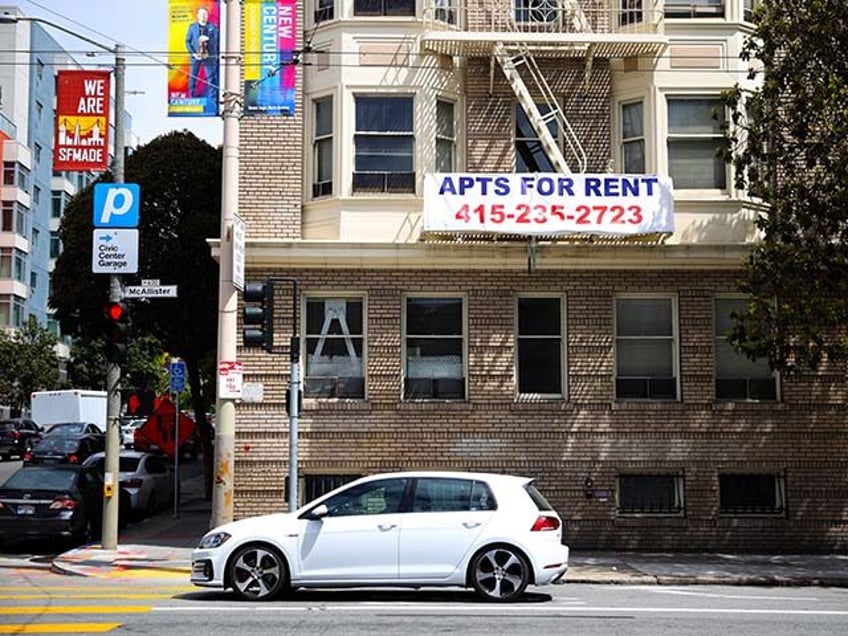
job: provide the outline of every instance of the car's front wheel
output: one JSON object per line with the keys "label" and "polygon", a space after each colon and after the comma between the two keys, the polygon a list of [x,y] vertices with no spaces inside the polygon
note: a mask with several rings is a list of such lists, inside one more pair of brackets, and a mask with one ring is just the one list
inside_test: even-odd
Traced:
{"label": "car's front wheel", "polygon": [[522,554],[510,546],[492,546],[483,550],[474,557],[471,563],[471,584],[476,593],[486,601],[505,602],[514,601],[522,595],[527,586],[530,579],[530,567],[528,562]]}
{"label": "car's front wheel", "polygon": [[259,544],[251,544],[239,548],[231,558],[229,566],[229,580],[236,594],[243,600],[258,601],[269,601],[277,598],[288,585],[289,576],[286,561],[276,549],[270,546]]}

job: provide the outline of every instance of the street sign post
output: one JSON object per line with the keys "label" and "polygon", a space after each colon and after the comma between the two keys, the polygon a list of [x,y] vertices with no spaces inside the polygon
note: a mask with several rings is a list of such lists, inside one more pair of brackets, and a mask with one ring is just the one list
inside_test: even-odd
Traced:
{"label": "street sign post", "polygon": [[119,274],[124,273],[138,273],[138,229],[106,229],[102,228],[93,230],[92,269],[93,273]]}
{"label": "street sign post", "polygon": [[175,393],[179,393],[185,390],[186,380],[186,363],[182,360],[177,359],[171,361],[169,370],[170,372],[170,390]]}

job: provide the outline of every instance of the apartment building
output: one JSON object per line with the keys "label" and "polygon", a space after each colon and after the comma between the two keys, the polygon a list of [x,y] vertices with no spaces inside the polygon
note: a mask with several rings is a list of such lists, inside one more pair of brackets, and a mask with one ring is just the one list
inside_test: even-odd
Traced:
{"label": "apartment building", "polygon": [[[484,470],[532,475],[566,521],[565,541],[576,548],[785,551],[846,549],[848,534],[844,367],[829,367],[802,377],[779,377],[764,363],[736,355],[725,339],[732,311],[745,303],[734,285],[753,239],[758,208],[735,189],[731,168],[715,156],[722,139],[721,91],[748,80],[748,64],[738,57],[745,38],[752,31],[753,0],[307,0],[298,4],[303,64],[297,68],[297,112],[290,118],[246,118],[241,122],[240,213],[247,225],[247,279],[295,278],[304,395],[299,424],[299,492],[304,500],[357,475],[408,468]],[[621,175],[652,175],[673,182],[673,223],[642,232],[603,233],[598,216],[567,233],[523,232],[517,205],[510,223],[496,227],[508,214],[469,195],[463,210],[430,195],[435,175],[456,174],[475,184],[513,183],[527,174],[562,186],[582,179],[581,173],[622,185]],[[286,505],[289,357],[241,347],[239,351],[251,397],[236,406],[235,516],[279,511]],[[293,317],[284,316],[277,329],[278,345],[288,343]],[[468,220],[476,215],[491,222],[483,229]],[[548,207],[537,223],[554,219]]]}
{"label": "apartment building", "polygon": [[[2,132],[2,218],[0,222],[0,328],[19,328],[31,316],[60,336],[58,324],[48,303],[55,260],[62,251],[59,226],[66,204],[78,192],[93,181],[96,175],[85,172],[53,172],[53,156],[56,84],[56,70],[82,68],[52,36],[48,25],[29,20],[16,6],[0,6],[0,128]],[[110,136],[110,148],[114,148],[114,116]],[[67,346],[62,343],[60,354],[67,354]]]}

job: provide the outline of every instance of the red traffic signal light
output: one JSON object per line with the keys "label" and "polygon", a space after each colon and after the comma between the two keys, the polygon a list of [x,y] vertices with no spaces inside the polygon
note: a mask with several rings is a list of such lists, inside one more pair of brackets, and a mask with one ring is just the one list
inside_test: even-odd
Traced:
{"label": "red traffic signal light", "polygon": [[104,314],[109,321],[122,322],[127,314],[127,308],[122,302],[108,302],[104,307]]}
{"label": "red traffic signal light", "polygon": [[104,306],[103,311],[106,319],[105,332],[106,337],[105,354],[107,361],[114,363],[121,363],[125,361],[127,353],[126,337],[129,331],[129,310],[126,304],[116,301],[109,301]]}

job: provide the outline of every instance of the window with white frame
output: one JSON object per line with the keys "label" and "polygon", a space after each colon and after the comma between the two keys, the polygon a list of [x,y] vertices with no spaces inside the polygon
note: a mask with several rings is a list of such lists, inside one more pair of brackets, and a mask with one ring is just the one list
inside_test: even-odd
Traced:
{"label": "window with white frame", "polygon": [[743,19],[748,22],[754,22],[754,13],[757,7],[761,4],[761,0],[743,0]]}
{"label": "window with white frame", "polygon": [[684,510],[684,482],[683,475],[679,473],[654,473],[650,474],[634,473],[620,473],[617,478],[617,513],[621,515],[681,515]]}
{"label": "window with white frame", "polygon": [[558,297],[519,297],[517,301],[517,320],[518,324],[517,345],[517,369],[518,393],[558,396],[563,395],[563,338],[562,299]]}
{"label": "window with white frame", "polygon": [[715,382],[716,398],[720,400],[744,400],[773,401],[777,399],[776,378],[765,357],[752,360],[742,353],[736,352],[728,341],[728,335],[733,326],[732,313],[743,314],[746,309],[746,299],[737,297],[716,297],[714,308],[715,366]]}
{"label": "window with white frame", "polygon": [[455,132],[454,103],[443,100],[437,100],[436,137],[436,172],[449,173],[455,171],[455,158],[456,136]]}
{"label": "window with white frame", "polygon": [[435,0],[435,19],[448,24],[456,24],[456,16],[459,0]]}
{"label": "window with white frame", "polygon": [[638,24],[644,21],[643,12],[643,4],[642,0],[621,0],[620,8],[619,21],[620,25]]}
{"label": "window with white frame", "polygon": [[315,0],[314,20],[316,24],[334,19],[334,8],[335,0]]}
{"label": "window with white frame", "polygon": [[[0,326],[20,328],[24,325],[25,309],[24,300],[18,296],[10,295],[2,295],[0,298]],[[2,274],[0,274],[0,278],[3,278]]]}
{"label": "window with white frame", "polygon": [[464,300],[460,297],[428,297],[410,296],[405,299],[404,324],[404,350],[405,354],[404,383],[404,399],[465,399],[465,359]]}
{"label": "window with white frame", "polygon": [[354,16],[415,16],[415,0],[354,0]]}
{"label": "window with white frame", "polygon": [[559,13],[559,4],[558,0],[514,0],[515,16],[515,21],[521,23],[554,23],[558,21]]}
{"label": "window with white frame", "polygon": [[621,122],[622,156],[623,166],[625,174],[645,174],[645,142],[643,118],[643,101],[638,101],[621,104]]}
{"label": "window with white frame", "polygon": [[50,258],[56,258],[60,255],[61,251],[61,241],[59,233],[51,230],[50,235],[50,241],[49,252]]}
{"label": "window with white frame", "polygon": [[314,197],[330,196],[333,192],[333,100],[332,96],[326,96],[314,101],[314,107],[313,112],[314,120],[313,159],[314,168],[312,193]]}
{"label": "window with white frame", "polygon": [[[515,107],[515,128],[514,133],[515,141],[516,173],[530,172],[554,172],[555,170],[551,161],[543,147],[538,135],[532,125],[522,106],[516,102]],[[549,130],[556,140],[558,136],[558,127],[556,119],[552,119],[546,123]],[[537,104],[538,109],[543,116],[550,112],[550,107],[546,104]]]}
{"label": "window with white frame", "polygon": [[52,191],[52,198],[51,217],[57,219],[61,219],[64,209],[64,195],[62,191]]}
{"label": "window with white frame", "polygon": [[315,398],[340,398],[363,399],[365,395],[364,366],[363,350],[364,344],[363,298],[352,296],[307,297],[305,326],[306,340],[306,363],[304,385],[304,396]]}
{"label": "window with white frame", "polygon": [[356,129],[354,138],[355,152],[355,162],[353,180],[353,191],[357,193],[415,193],[414,155],[415,141],[413,126],[413,96],[357,96],[355,100],[356,114]]}
{"label": "window with white frame", "polygon": [[706,97],[669,97],[667,101],[668,111],[668,135],[667,139],[668,171],[674,182],[675,189],[725,189],[727,167],[723,159],[717,155],[724,141],[722,129],[724,109],[719,99]]}
{"label": "window with white frame", "polygon": [[778,473],[743,473],[727,473],[719,475],[719,512],[723,515],[786,515],[785,481],[783,475]]}
{"label": "window with white frame", "polygon": [[27,208],[15,201],[3,201],[0,207],[0,231],[5,232],[15,233],[22,237],[27,238],[28,222]]}
{"label": "window with white frame", "polygon": [[723,18],[725,14],[725,0],[665,0],[664,11],[666,18]]}
{"label": "window with white frame", "polygon": [[672,297],[619,297],[615,299],[616,361],[616,380],[615,384],[616,398],[626,400],[677,400],[677,382],[675,308]]}
{"label": "window with white frame", "polygon": [[36,163],[40,163],[42,158],[42,150],[43,150],[41,145],[35,142],[33,149],[33,157]]}

